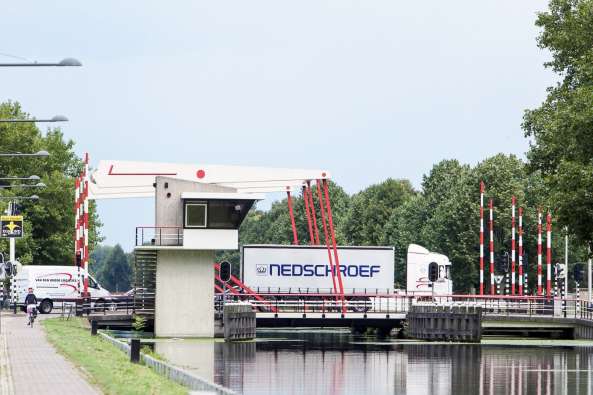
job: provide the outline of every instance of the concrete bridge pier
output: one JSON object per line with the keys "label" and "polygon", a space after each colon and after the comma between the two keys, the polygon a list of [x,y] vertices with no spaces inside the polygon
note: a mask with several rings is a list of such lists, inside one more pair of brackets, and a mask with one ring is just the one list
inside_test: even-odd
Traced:
{"label": "concrete bridge pier", "polygon": [[158,251],[156,277],[155,308],[155,336],[160,337],[214,337],[214,292],[212,284],[214,284],[214,251],[208,250],[190,250],[190,251],[162,249]]}

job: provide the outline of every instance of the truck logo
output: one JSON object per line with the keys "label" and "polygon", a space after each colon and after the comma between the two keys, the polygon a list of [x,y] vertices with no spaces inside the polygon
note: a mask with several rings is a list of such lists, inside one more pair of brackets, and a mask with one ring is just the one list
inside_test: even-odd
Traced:
{"label": "truck logo", "polygon": [[267,273],[267,265],[263,264],[260,264],[256,265],[256,272],[258,276],[265,276]]}
{"label": "truck logo", "polygon": [[[307,264],[303,265],[297,264],[270,264],[270,276],[289,277],[328,277],[332,275],[332,269],[327,265],[317,265]],[[380,273],[381,269],[380,265],[340,265],[340,274],[345,277],[371,277],[371,278]],[[262,274],[258,273],[260,275],[265,275],[265,272]]]}

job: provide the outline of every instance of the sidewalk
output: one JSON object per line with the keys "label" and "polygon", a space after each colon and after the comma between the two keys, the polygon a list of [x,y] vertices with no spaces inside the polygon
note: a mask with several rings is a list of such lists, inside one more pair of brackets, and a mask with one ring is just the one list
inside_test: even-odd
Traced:
{"label": "sidewalk", "polygon": [[[44,332],[40,325],[39,318],[46,318],[40,314],[32,329],[27,326],[25,317],[22,313],[16,316],[3,310],[1,317],[0,348],[0,393],[10,395],[71,395],[101,394],[98,390],[89,384],[78,370],[69,362],[56,352],[54,348],[47,342]],[[7,362],[9,369],[5,369]]]}

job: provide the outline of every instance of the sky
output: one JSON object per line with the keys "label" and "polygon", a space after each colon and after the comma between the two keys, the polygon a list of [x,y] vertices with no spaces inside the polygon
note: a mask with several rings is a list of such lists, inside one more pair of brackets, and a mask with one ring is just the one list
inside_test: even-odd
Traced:
{"label": "sky", "polygon": [[[104,0],[100,2],[30,0],[3,3],[0,27],[0,52],[38,61],[54,61],[73,56],[84,64],[79,68],[0,68],[0,100],[16,100],[37,119],[62,114],[71,120],[61,127],[66,137],[75,141],[77,154],[90,153],[91,166],[105,159],[329,169],[335,181],[351,194],[389,177],[409,179],[419,189],[423,176],[440,160],[454,158],[471,165],[499,152],[523,156],[529,144],[520,127],[524,110],[538,106],[556,77],[542,65],[551,55],[537,47],[536,13],[546,9],[547,1],[486,0],[426,1],[367,0],[263,1],[128,1]],[[135,226],[154,224],[152,199],[97,201],[106,244],[120,243],[127,250],[133,249]],[[0,56],[0,62],[12,62],[12,58]],[[269,207],[272,196],[261,207]]]}

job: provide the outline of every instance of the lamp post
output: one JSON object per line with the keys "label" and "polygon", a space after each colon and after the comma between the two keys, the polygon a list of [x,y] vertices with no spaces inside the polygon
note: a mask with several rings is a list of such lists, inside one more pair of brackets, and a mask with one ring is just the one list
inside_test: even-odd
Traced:
{"label": "lamp post", "polygon": [[41,182],[39,182],[35,184],[28,184],[8,185],[0,185],[0,189],[15,188],[43,188],[47,185]]}
{"label": "lamp post", "polygon": [[57,62],[31,62],[9,63],[0,63],[0,67],[55,67],[75,67],[82,66],[82,63],[78,60],[74,58],[65,58],[60,61],[56,63]]}
{"label": "lamp post", "polygon": [[47,119],[0,119],[0,123],[27,123],[32,122],[30,123],[51,122],[68,122],[69,120],[68,118],[62,115],[56,115],[51,118]]}
{"label": "lamp post", "polygon": [[0,157],[47,157],[50,155],[47,151],[43,150],[41,150],[35,153],[23,153],[19,152],[7,153],[0,153]]}
{"label": "lamp post", "polygon": [[39,181],[40,179],[40,177],[36,175],[32,175],[28,177],[0,177],[0,181],[9,181],[16,180],[35,181]]}

